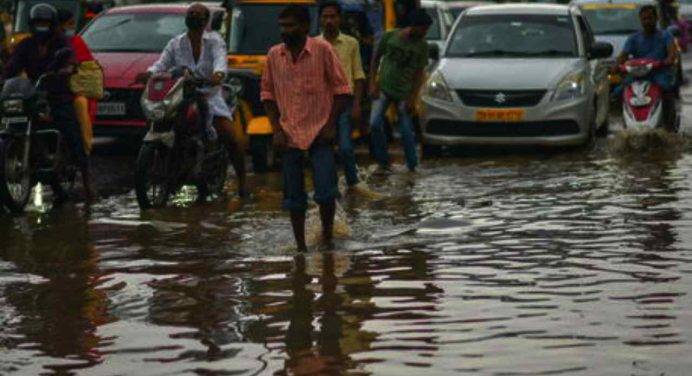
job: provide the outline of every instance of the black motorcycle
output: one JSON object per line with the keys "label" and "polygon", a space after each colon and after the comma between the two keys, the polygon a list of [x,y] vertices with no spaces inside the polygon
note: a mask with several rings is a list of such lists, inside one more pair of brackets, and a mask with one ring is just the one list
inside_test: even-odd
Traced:
{"label": "black motorcycle", "polygon": [[[197,187],[199,202],[211,195],[221,196],[225,187],[229,158],[227,151],[220,139],[208,134],[207,123],[210,116],[206,98],[205,90],[210,88],[209,81],[193,77],[188,70],[178,68],[169,73],[151,77],[141,98],[141,104],[149,125],[149,130],[145,137],[139,153],[135,174],[135,185],[138,202],[142,209],[165,206],[171,196],[178,192],[185,185],[193,185]],[[234,110],[240,88],[235,85],[223,85],[229,109]]]}
{"label": "black motorcycle", "polygon": [[55,200],[63,200],[73,188],[77,171],[69,147],[59,131],[50,125],[50,107],[46,98],[46,93],[42,88],[43,81],[54,73],[50,73],[40,77],[35,84],[27,78],[17,77],[5,81],[0,96],[0,200],[11,212],[22,213],[27,204],[34,186],[39,182],[51,186]]}

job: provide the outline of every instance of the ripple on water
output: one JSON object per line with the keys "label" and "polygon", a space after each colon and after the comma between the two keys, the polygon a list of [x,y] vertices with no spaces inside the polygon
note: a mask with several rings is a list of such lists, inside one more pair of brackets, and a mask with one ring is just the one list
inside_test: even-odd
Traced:
{"label": "ripple on water", "polygon": [[[259,188],[249,202],[229,200],[139,214],[131,192],[105,201],[88,211],[34,212],[24,217],[0,219],[6,234],[0,241],[0,373],[32,374],[76,370],[81,374],[415,374],[530,375],[683,374],[692,363],[687,357],[692,321],[689,296],[692,231],[690,178],[692,159],[687,153],[657,157],[621,158],[596,149],[590,153],[574,152],[550,156],[474,157],[426,162],[418,174],[395,173],[387,178],[364,176],[372,190],[384,194],[372,199],[345,198],[340,216],[345,228],[334,252],[293,255],[289,220],[280,210],[280,196]],[[254,177],[258,186],[275,187],[277,175]],[[311,221],[312,233],[319,233],[316,219]]]}

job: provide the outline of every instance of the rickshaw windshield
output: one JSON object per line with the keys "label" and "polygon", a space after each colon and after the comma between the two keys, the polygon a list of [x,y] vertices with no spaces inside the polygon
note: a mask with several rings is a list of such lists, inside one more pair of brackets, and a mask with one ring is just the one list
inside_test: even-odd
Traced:
{"label": "rickshaw windshield", "polygon": [[[265,4],[241,4],[233,8],[229,46],[229,52],[236,54],[259,55],[266,54],[271,47],[281,42],[280,33],[278,23],[278,16],[285,6],[281,4]],[[317,17],[318,10],[316,6],[310,6],[311,19],[311,35],[317,35],[319,31],[319,23]]]}

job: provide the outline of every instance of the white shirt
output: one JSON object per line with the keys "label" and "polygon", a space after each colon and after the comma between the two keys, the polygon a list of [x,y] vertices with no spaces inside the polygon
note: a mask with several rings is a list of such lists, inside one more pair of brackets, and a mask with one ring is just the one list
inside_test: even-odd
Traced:
{"label": "white shirt", "polygon": [[[211,79],[214,73],[219,72],[226,74],[227,70],[227,51],[223,39],[218,36],[218,33],[214,32],[209,33],[205,32],[203,35],[200,55],[199,60],[195,63],[191,42],[186,32],[174,38],[167,44],[160,57],[148,70],[150,73],[161,73],[166,72],[175,67],[186,67],[199,76]],[[211,114],[216,117],[220,117],[233,118],[230,110],[225,102],[219,87],[215,87],[208,92],[208,101]]]}

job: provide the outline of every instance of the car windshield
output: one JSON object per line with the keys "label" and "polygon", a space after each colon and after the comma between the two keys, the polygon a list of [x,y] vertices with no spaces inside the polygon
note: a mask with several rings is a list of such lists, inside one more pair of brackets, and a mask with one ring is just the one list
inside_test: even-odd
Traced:
{"label": "car windshield", "polygon": [[[46,0],[26,0],[17,2],[17,11],[15,20],[14,31],[17,32],[28,32],[29,28],[28,21],[31,8],[37,4],[46,3]],[[63,9],[68,10],[75,15],[80,15],[80,6],[79,1],[71,0],[54,0],[49,3],[58,9]]]}
{"label": "car windshield", "polygon": [[[234,54],[263,55],[267,53],[270,47],[281,42],[280,33],[278,23],[278,15],[286,5],[266,4],[243,4],[233,8],[229,46],[229,51]],[[317,8],[313,5],[310,10],[312,20],[311,23],[311,34],[315,36],[318,32]]]}
{"label": "car windshield", "polygon": [[486,58],[499,57],[513,58],[528,57],[577,57],[578,52],[573,25],[570,16],[552,15],[477,15],[463,17],[455,30],[447,51],[447,56],[454,57],[482,57]]}
{"label": "car windshield", "polygon": [[88,26],[81,36],[94,52],[161,52],[172,38],[186,31],[184,14],[158,13],[133,13],[123,14],[117,13],[100,17]]}
{"label": "car windshield", "polygon": [[600,35],[617,35],[621,34],[626,35],[633,34],[641,29],[638,13],[638,7],[634,4],[613,4],[605,6],[598,6],[594,5],[586,5],[582,7],[582,12],[586,18],[595,34]]}

